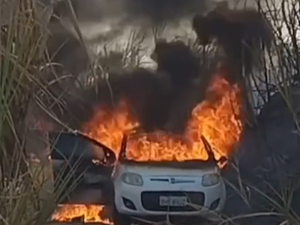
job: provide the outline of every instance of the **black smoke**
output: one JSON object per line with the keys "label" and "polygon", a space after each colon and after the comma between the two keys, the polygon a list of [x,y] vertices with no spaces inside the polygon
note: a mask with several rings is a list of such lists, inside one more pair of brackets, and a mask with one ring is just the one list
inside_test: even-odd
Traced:
{"label": "black smoke", "polygon": [[190,16],[196,13],[202,13],[206,11],[208,6],[207,5],[207,1],[199,0],[124,0],[125,4],[125,10],[132,18],[137,19],[148,19],[154,24],[159,24],[165,22],[175,22],[187,16]]}
{"label": "black smoke", "polygon": [[70,96],[65,98],[64,111],[59,107],[53,108],[58,118],[74,129],[80,129],[86,122],[90,121],[96,112],[94,111],[95,107],[102,107],[106,110],[114,110],[114,107],[122,100],[129,102],[131,113],[139,122],[143,131],[150,132],[156,130],[165,130],[178,133],[183,132],[187,121],[193,108],[197,102],[197,97],[191,90],[195,89],[194,81],[198,79],[201,75],[201,71],[198,57],[194,55],[188,46],[179,41],[174,42],[161,42],[157,43],[153,55],[156,59],[158,66],[156,72],[141,68],[137,68],[129,72],[114,73],[110,75],[108,80],[101,80],[92,88],[88,90],[82,89],[77,94],[77,98]]}
{"label": "black smoke", "polygon": [[[202,13],[206,11],[208,7],[207,0],[117,0],[113,1],[109,0],[70,0],[72,7],[79,21],[100,22],[107,19],[117,19],[122,17],[122,20],[134,22],[141,20],[146,20],[152,22],[153,24],[157,24],[165,22],[175,22],[187,16],[191,16],[197,13]],[[59,16],[67,17],[71,17],[70,5],[67,0],[62,0],[54,4],[54,13]]]}
{"label": "black smoke", "polygon": [[232,10],[226,7],[217,7],[205,15],[198,14],[193,17],[192,25],[194,30],[197,35],[198,40],[201,44],[205,45],[210,44],[213,39],[217,39],[219,44],[223,49],[226,56],[226,60],[230,68],[236,71],[232,74],[236,77],[230,77],[232,82],[239,82],[243,73],[243,66],[245,71],[245,76],[249,76],[253,68],[257,66],[258,59],[257,58],[263,54],[262,47],[263,45],[268,51],[272,44],[274,37],[271,24],[264,15],[256,10],[252,9]]}

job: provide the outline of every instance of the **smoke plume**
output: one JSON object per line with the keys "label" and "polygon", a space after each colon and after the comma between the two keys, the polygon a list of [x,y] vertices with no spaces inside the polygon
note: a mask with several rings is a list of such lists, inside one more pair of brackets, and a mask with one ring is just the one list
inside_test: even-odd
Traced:
{"label": "smoke plume", "polygon": [[[110,74],[109,82],[101,80],[95,89],[78,91],[77,98],[71,97],[65,97],[65,111],[58,108],[54,110],[58,117],[64,122],[68,124],[75,129],[81,128],[82,124],[91,119],[95,112],[94,109],[100,105],[108,109],[113,110],[114,106],[121,100],[125,99],[129,101],[132,113],[139,121],[142,127],[146,131],[150,131],[158,129],[166,129],[173,132],[179,132],[183,129],[197,98],[195,93],[191,91],[195,86],[192,81],[198,77],[204,77],[197,64],[200,61],[192,54],[190,49],[182,43],[166,43],[157,45],[154,53],[157,55],[158,70],[154,72],[144,69],[139,69],[129,72]],[[114,2],[106,0],[99,1],[93,0],[89,0],[95,4],[99,4],[103,7],[99,12],[99,19],[104,20],[107,18],[126,18],[123,22],[150,20],[153,25],[167,22],[172,22],[188,16],[192,17],[197,13],[205,11],[208,7],[205,1],[194,0],[119,0]],[[87,2],[83,2],[78,0],[73,0],[75,11],[88,6]],[[207,81],[201,86],[202,92],[206,90],[208,82]],[[83,10],[81,16],[88,14],[92,19],[93,13],[88,13]],[[111,8],[106,13],[105,8],[113,6],[109,4],[115,4],[116,8]],[[78,63],[72,61],[70,68]],[[78,17],[80,18],[78,10]]]}
{"label": "smoke plume", "polygon": [[[77,99],[72,96],[66,96],[64,101],[66,110],[54,109],[57,116],[74,129],[80,129],[82,125],[89,121],[96,113],[95,108],[102,108],[106,110],[114,110],[114,107],[122,100],[126,100],[130,106],[131,114],[138,119],[140,125],[143,130],[148,132],[156,130],[166,130],[179,133],[183,131],[192,109],[196,104],[198,99],[194,91],[195,87],[194,80],[200,77],[200,69],[198,59],[191,51],[189,47],[180,42],[165,43],[158,43],[154,52],[157,57],[158,68],[156,72],[145,69],[137,68],[130,72],[114,73],[110,74],[109,80],[100,80],[94,88],[87,90],[82,89],[77,94]],[[178,67],[178,71],[173,70]],[[176,56],[180,56],[179,60]]]}
{"label": "smoke plume", "polygon": [[149,19],[153,24],[157,24],[165,22],[175,22],[188,16],[189,17],[196,13],[204,13],[207,7],[206,1],[198,0],[163,0],[165,1],[157,0],[125,0],[125,10],[132,19]]}
{"label": "smoke plume", "polygon": [[[71,0],[72,6],[79,20],[79,21],[100,22],[103,20],[116,18],[125,16],[133,20],[145,20],[149,19],[154,23],[167,21],[172,22],[175,20],[182,19],[183,17],[192,15],[196,13],[200,13],[205,11],[207,7],[207,1],[199,0],[163,0],[165,1],[157,0],[117,0],[113,1],[107,0],[87,0],[83,1],[79,0]],[[66,17],[70,16],[69,5],[66,0],[62,0],[57,2],[54,9],[55,13]]]}

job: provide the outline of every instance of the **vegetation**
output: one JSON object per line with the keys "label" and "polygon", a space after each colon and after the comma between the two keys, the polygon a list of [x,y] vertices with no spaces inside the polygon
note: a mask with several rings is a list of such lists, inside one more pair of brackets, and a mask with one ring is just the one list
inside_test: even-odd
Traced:
{"label": "vegetation", "polygon": [[[11,225],[44,224],[49,219],[55,208],[54,199],[48,184],[51,177],[49,171],[49,165],[41,165],[29,164],[25,152],[25,137],[30,127],[26,123],[26,115],[32,104],[36,104],[50,116],[52,111],[44,103],[45,98],[41,99],[40,96],[47,96],[47,100],[54,97],[47,87],[47,84],[43,78],[43,70],[50,60],[45,56],[45,41],[47,37],[47,30],[45,26],[45,21],[41,21],[39,8],[35,5],[33,0],[7,0],[1,2],[1,8],[5,6],[5,17],[1,18],[1,40],[0,77],[1,81],[0,144],[0,224]],[[296,125],[295,132],[299,134],[297,114],[293,105],[292,90],[293,86],[299,82],[300,71],[299,30],[300,17],[299,0],[283,0],[276,4],[272,0],[268,0],[263,12],[272,21],[276,38],[273,49],[260,62],[263,69],[252,77],[252,82],[256,88],[248,92],[255,92],[261,101],[254,104],[257,109],[261,109],[270,99],[274,92],[280,92],[290,109]],[[264,212],[224,219],[221,224],[227,224],[238,219],[273,215],[281,218],[279,224],[287,224],[300,225],[300,219],[292,209],[290,205],[293,197],[293,190],[297,189],[300,183],[297,179],[292,185],[288,182],[270,196],[263,191],[249,185],[248,187],[268,202],[270,207]],[[122,58],[128,60],[123,64],[132,67],[133,62],[139,63],[133,52],[138,52],[136,48],[129,54],[125,52]],[[246,202],[248,200],[244,180],[239,180],[240,186],[235,188]],[[115,64],[107,61],[106,67]],[[128,48],[138,45],[129,43]],[[59,188],[54,195],[59,196]],[[59,98],[51,100],[59,102]],[[280,199],[279,203],[274,199]]]}
{"label": "vegetation", "polygon": [[1,1],[1,10],[5,11],[1,18],[1,53],[0,57],[1,79],[1,84],[0,137],[1,141],[0,154],[0,194],[0,223],[5,225],[20,224],[42,224],[46,222],[51,215],[55,208],[53,197],[49,188],[49,179],[51,179],[49,167],[28,163],[28,158],[25,152],[25,138],[30,128],[27,123],[26,117],[29,109],[32,103],[43,104],[37,96],[49,95],[42,81],[42,69],[48,63],[44,56],[45,48],[45,42],[47,35],[45,27],[41,20],[39,8],[34,5],[34,1],[23,1],[13,0],[11,1]]}

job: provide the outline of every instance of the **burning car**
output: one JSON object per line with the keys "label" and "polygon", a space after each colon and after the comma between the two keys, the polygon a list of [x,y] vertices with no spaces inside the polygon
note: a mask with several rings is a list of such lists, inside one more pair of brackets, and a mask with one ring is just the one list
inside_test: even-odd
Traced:
{"label": "burning car", "polygon": [[[82,126],[85,134],[113,150],[118,159],[112,175],[114,188],[113,215],[115,224],[127,224],[136,218],[152,218],[159,219],[176,218],[176,223],[179,222],[177,215],[183,215],[183,220],[204,217],[213,219],[213,215],[223,208],[226,194],[223,181],[219,174],[219,170],[223,168],[223,158],[228,158],[233,152],[240,139],[243,127],[243,112],[239,86],[230,84],[225,78],[224,70],[214,74],[207,90],[205,100],[203,100],[194,107],[186,124],[185,130],[180,134],[175,134],[170,131],[155,130],[151,131],[145,130],[135,109],[134,111],[129,99],[122,98],[112,107],[108,107],[104,104],[96,107],[94,115],[87,123]],[[139,127],[148,133],[129,134],[128,139],[124,138],[124,133]],[[91,214],[92,209],[87,210],[80,209],[71,215]],[[175,204],[183,204],[183,206],[169,206],[171,201]],[[146,191],[153,192],[148,196],[141,196]],[[64,215],[69,214],[69,209],[61,213]],[[155,191],[159,192],[163,206],[160,206],[160,196]],[[127,184],[133,181],[135,185]],[[97,215],[102,211],[98,209]],[[193,191],[199,195],[193,195]],[[211,181],[210,186],[206,183]]]}
{"label": "burning car", "polygon": [[[166,220],[167,216],[178,219],[178,217],[189,218],[193,217],[197,219],[200,217],[210,220],[214,220],[218,218],[218,213],[222,211],[226,198],[226,191],[224,182],[220,174],[218,163],[224,163],[225,157],[217,161],[206,139],[202,136],[202,140],[208,155],[207,160],[188,160],[179,162],[173,161],[138,161],[128,158],[128,152],[130,155],[130,136],[125,136],[123,140],[118,162],[113,173],[114,191],[114,201],[113,214],[114,224],[119,225],[125,225],[130,224],[133,220],[146,218],[150,220],[154,219]],[[140,134],[134,134],[135,137]]]}

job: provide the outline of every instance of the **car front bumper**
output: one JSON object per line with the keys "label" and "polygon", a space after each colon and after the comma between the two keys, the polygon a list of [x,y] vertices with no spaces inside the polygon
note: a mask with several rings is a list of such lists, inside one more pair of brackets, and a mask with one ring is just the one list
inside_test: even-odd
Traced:
{"label": "car front bumper", "polygon": [[[167,184],[162,187],[161,185],[155,186],[151,186],[151,190],[143,187],[129,185],[122,182],[115,191],[114,201],[118,213],[135,217],[163,216],[167,215],[174,216],[178,215],[183,216],[197,216],[206,218],[210,220],[216,220],[219,216],[219,212],[223,210],[226,198],[226,192],[224,183],[220,182],[219,184],[208,187],[201,187],[200,184],[194,185],[181,185],[180,188],[175,185],[169,185]],[[174,207],[166,209],[166,208],[159,206],[158,200],[157,200],[160,195],[167,195],[172,196],[174,193],[177,197],[181,194],[187,196],[191,203],[186,207]]]}

